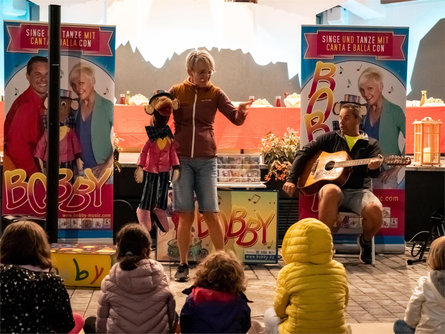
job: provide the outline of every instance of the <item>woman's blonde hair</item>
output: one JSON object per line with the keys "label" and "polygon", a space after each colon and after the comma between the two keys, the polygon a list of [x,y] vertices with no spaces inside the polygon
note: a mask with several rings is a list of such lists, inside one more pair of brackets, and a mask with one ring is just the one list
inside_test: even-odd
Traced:
{"label": "woman's blonde hair", "polygon": [[95,81],[95,72],[94,68],[86,63],[82,62],[80,62],[75,65],[74,65],[69,74],[69,80],[70,86],[77,78],[78,80],[81,74],[82,73],[83,73],[88,76],[91,80]]}
{"label": "woman's blonde hair", "polygon": [[204,61],[212,72],[215,72],[215,63],[213,58],[207,50],[193,50],[187,55],[186,60],[186,67],[187,71],[193,71],[193,69],[196,63],[201,60]]}
{"label": "woman's blonde hair", "polygon": [[41,226],[34,222],[25,220],[12,223],[7,226],[0,241],[0,263],[4,264],[23,265],[31,265],[39,267],[43,269],[51,269],[52,267],[51,253],[50,246],[48,242],[48,236]]}
{"label": "woman's blonde hair", "polygon": [[210,254],[198,265],[194,280],[194,285],[227,293],[234,294],[238,294],[245,291],[247,283],[242,265],[238,259],[232,251],[225,251],[221,250]]}
{"label": "woman's blonde hair", "polygon": [[358,79],[358,86],[359,90],[360,88],[363,84],[364,83],[371,79],[376,81],[382,84],[383,82],[383,76],[381,72],[378,68],[372,67],[368,67],[361,73]]}
{"label": "woman's blonde hair", "polygon": [[436,239],[432,242],[427,260],[427,265],[433,270],[445,270],[445,236],[441,236]]}

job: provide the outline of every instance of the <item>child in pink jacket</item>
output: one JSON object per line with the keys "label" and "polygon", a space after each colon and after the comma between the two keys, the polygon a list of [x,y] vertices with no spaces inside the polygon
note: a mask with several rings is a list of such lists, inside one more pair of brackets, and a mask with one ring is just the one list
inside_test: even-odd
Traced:
{"label": "child in pink jacket", "polygon": [[151,240],[148,232],[142,225],[132,223],[124,226],[117,235],[117,263],[112,267],[109,274],[102,280],[101,291],[98,302],[97,317],[95,321],[95,328],[89,328],[94,318],[88,318],[84,329],[85,333],[173,333],[177,327],[178,316],[175,311],[175,301],[169,286],[169,280],[160,263],[149,258]]}

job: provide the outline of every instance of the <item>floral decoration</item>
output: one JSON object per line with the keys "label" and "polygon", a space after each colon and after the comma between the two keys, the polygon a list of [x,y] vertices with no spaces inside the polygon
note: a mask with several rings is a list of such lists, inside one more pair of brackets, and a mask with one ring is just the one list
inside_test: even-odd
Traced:
{"label": "floral decoration", "polygon": [[286,181],[293,161],[299,148],[299,137],[297,131],[291,128],[287,128],[287,130],[282,137],[277,136],[270,132],[262,139],[259,149],[263,156],[264,163],[268,166],[268,172],[265,177],[265,181],[276,179],[277,180]]}

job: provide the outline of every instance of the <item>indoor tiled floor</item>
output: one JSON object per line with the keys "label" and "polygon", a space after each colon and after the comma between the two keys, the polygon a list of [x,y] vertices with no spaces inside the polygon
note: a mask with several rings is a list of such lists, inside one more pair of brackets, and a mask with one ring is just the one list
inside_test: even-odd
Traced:
{"label": "indoor tiled floor", "polygon": [[[349,303],[347,310],[347,321],[353,325],[359,323],[389,323],[393,323],[396,319],[403,318],[405,307],[419,277],[427,273],[427,265],[423,262],[408,266],[405,261],[411,257],[407,251],[406,254],[376,254],[376,266],[359,264],[357,256],[345,255],[336,255],[335,259],[343,263],[347,271],[350,292]],[[248,282],[247,297],[254,302],[250,305],[253,317],[261,322],[265,310],[272,306],[277,275],[284,262],[280,262],[276,265],[249,265],[245,267]],[[95,315],[99,290],[82,288],[69,289],[73,310],[86,316]],[[186,296],[180,292],[191,283],[176,283],[173,278],[176,268],[176,264],[165,263],[164,267],[171,279],[171,288],[174,293],[179,313]],[[191,269],[192,276],[195,269]]]}

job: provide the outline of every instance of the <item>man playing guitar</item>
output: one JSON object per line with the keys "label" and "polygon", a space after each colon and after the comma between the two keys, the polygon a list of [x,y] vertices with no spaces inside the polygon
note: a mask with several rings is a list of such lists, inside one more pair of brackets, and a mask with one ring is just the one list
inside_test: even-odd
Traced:
{"label": "man playing guitar", "polygon": [[339,222],[338,208],[341,206],[362,216],[363,235],[358,236],[357,241],[360,251],[360,261],[367,264],[372,264],[372,239],[382,225],[383,221],[382,204],[372,191],[371,177],[378,177],[383,160],[378,142],[372,138],[368,138],[367,134],[359,130],[362,117],[359,104],[348,103],[341,106],[339,117],[340,130],[327,133],[320,136],[299,150],[293,163],[289,177],[282,189],[290,196],[296,191],[298,179],[302,174],[308,161],[321,151],[332,153],[340,151],[346,151],[352,159],[374,158],[366,165],[352,167],[352,171],[345,184],[340,187],[332,183],[325,184],[319,191],[319,219],[327,225],[333,231]]}

